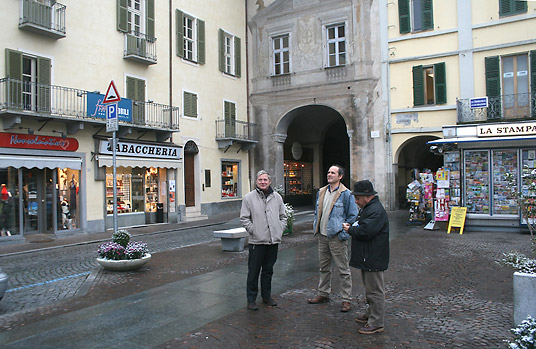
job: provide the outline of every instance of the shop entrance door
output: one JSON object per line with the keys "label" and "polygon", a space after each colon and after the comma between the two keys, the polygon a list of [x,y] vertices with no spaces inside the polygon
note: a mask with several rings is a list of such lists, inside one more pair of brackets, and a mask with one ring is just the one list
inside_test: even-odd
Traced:
{"label": "shop entrance door", "polygon": [[195,206],[195,184],[194,186],[195,180],[194,161],[195,153],[188,153],[184,152],[184,169],[185,181],[184,179],[185,187],[185,203],[186,207],[190,207]]}
{"label": "shop entrance door", "polygon": [[40,233],[45,234],[53,234],[53,172],[48,169],[39,169],[33,168],[31,169],[23,169],[23,181],[24,215],[23,219],[24,225],[24,234],[30,234]]}

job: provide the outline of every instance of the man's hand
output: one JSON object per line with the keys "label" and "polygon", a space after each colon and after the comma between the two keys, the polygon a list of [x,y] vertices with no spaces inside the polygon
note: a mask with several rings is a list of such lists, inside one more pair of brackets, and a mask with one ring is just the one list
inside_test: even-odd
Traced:
{"label": "man's hand", "polygon": [[351,225],[348,223],[343,223],[343,229],[346,233],[348,230]]}

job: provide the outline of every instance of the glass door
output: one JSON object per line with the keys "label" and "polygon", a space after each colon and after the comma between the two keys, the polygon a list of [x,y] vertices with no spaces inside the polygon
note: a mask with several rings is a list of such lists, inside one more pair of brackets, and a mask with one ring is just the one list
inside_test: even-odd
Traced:
{"label": "glass door", "polygon": [[31,169],[23,169],[23,202],[24,212],[23,221],[25,234],[39,233],[46,234],[52,234],[54,230],[53,223],[53,209],[54,205],[53,188],[53,171],[46,169],[39,169],[33,168]]}

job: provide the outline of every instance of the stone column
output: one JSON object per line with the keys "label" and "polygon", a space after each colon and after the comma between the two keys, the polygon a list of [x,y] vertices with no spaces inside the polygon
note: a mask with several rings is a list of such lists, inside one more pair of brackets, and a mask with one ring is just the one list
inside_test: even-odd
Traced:
{"label": "stone column", "polygon": [[349,154],[349,167],[347,171],[349,178],[349,183],[351,187],[356,180],[357,176],[356,170],[354,166],[354,162],[352,154],[353,144],[352,145],[353,140],[353,136],[354,130],[347,129],[347,133],[349,140],[349,150],[348,148]]}
{"label": "stone column", "polygon": [[275,146],[275,155],[276,159],[275,166],[275,172],[272,177],[272,186],[274,187],[280,185],[284,186],[284,145],[287,135],[285,134],[274,134]]}

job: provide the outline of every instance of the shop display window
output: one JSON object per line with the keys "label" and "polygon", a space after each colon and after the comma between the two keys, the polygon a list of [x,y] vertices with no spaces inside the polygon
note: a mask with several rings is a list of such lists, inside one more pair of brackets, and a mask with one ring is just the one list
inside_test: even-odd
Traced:
{"label": "shop display window", "polygon": [[238,197],[238,174],[239,164],[236,162],[222,162],[221,168],[222,198],[229,197]]}
{"label": "shop display window", "polygon": [[18,170],[14,168],[10,167],[8,168],[0,168],[0,183],[1,187],[0,208],[0,238],[2,237],[20,234],[19,226],[19,215],[19,191]]}
{"label": "shop display window", "polygon": [[56,186],[58,198],[57,230],[63,230],[73,229],[79,227],[79,212],[80,202],[79,171],[66,168],[57,170],[57,178],[58,180]]}
{"label": "shop display window", "polygon": [[[117,197],[117,214],[133,212],[132,197],[132,171],[128,168],[117,168],[116,171]],[[113,168],[107,168],[106,179],[106,206],[107,214],[113,214]]]}
{"label": "shop display window", "polygon": [[[521,192],[525,200],[525,204],[528,207],[529,211],[533,211],[533,206],[536,205],[536,190],[534,189],[536,186],[536,180],[533,180],[525,176],[532,173],[536,168],[536,149],[527,149],[522,151],[522,185]],[[525,219],[522,219],[522,223],[526,224]]]}
{"label": "shop display window", "polygon": [[490,214],[489,193],[490,182],[489,169],[489,152],[486,150],[478,150],[476,151],[465,151],[464,155],[465,185],[465,203],[468,213],[486,214]]}
{"label": "shop display window", "polygon": [[518,214],[519,212],[516,195],[509,189],[510,183],[506,176],[507,173],[512,174],[515,181],[512,185],[517,185],[518,171],[518,154],[517,150],[511,149],[506,150],[492,150],[493,198],[493,214]]}
{"label": "shop display window", "polygon": [[285,191],[286,195],[300,195],[311,194],[312,188],[312,164],[308,162],[286,161],[284,163]]}
{"label": "shop display window", "polygon": [[145,212],[156,212],[157,208],[158,198],[159,180],[159,176],[158,169],[153,167],[146,169],[145,178]]}

